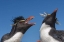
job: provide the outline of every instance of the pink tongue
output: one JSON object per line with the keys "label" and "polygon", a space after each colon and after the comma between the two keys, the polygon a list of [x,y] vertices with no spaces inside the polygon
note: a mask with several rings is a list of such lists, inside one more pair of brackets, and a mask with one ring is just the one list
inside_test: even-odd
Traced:
{"label": "pink tongue", "polygon": [[31,16],[27,18],[25,22],[27,23],[32,19],[35,17],[33,16]]}

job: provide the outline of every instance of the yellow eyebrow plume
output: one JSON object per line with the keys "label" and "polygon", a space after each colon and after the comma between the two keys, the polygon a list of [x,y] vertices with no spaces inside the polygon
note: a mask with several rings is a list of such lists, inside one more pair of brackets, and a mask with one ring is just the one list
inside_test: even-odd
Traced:
{"label": "yellow eyebrow plume", "polygon": [[26,20],[20,20],[22,22]]}

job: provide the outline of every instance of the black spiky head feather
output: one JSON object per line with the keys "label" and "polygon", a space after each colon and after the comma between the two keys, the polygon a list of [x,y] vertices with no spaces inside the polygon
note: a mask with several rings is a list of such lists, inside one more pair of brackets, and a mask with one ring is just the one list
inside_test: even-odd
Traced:
{"label": "black spiky head feather", "polygon": [[22,16],[17,16],[19,17],[16,17],[12,20],[14,24],[20,21],[20,20],[24,20],[26,19]]}

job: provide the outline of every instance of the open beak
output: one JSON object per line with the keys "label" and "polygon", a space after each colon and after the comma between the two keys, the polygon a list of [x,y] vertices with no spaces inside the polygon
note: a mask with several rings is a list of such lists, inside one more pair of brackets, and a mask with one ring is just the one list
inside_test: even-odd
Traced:
{"label": "open beak", "polygon": [[31,16],[29,17],[25,20],[25,24],[35,25],[35,23],[30,23],[28,22],[34,18],[34,16]]}

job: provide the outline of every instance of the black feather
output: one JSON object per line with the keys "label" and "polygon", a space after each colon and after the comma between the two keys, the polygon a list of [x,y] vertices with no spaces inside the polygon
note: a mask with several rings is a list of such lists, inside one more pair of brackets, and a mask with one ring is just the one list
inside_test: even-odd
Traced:
{"label": "black feather", "polygon": [[17,16],[19,17],[15,17],[12,21],[15,23],[19,22],[21,20],[25,20],[23,16]]}

